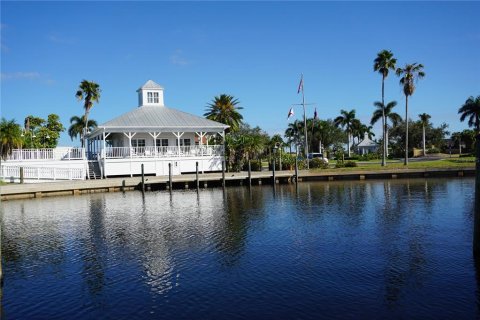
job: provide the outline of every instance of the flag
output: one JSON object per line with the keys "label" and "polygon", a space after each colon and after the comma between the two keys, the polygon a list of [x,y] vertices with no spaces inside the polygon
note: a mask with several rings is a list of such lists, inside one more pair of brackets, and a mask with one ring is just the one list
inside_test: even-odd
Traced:
{"label": "flag", "polygon": [[287,121],[291,116],[295,116],[294,115],[293,107],[291,108],[290,109],[287,116]]}
{"label": "flag", "polygon": [[297,94],[300,93],[301,90],[303,94],[303,74],[301,74],[301,79],[298,87]]}
{"label": "flag", "polygon": [[314,115],[313,119],[316,120],[318,119],[317,111],[315,107]]}

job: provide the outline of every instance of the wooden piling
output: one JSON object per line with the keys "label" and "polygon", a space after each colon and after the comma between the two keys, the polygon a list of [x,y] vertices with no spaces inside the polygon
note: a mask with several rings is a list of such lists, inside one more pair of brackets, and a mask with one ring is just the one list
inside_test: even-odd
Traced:
{"label": "wooden piling", "polygon": [[122,180],[122,184],[121,189],[122,192],[125,192],[125,180]]}
{"label": "wooden piling", "polygon": [[276,182],[275,171],[275,158],[273,158],[272,167],[272,178],[273,184],[275,187]]}
{"label": "wooden piling", "polygon": [[200,185],[199,178],[199,172],[198,167],[199,169],[199,164],[197,160],[196,165],[196,188],[198,193]]}
{"label": "wooden piling", "polygon": [[20,183],[23,184],[24,182],[24,168],[22,167],[20,167]]}
{"label": "wooden piling", "polygon": [[169,190],[172,191],[173,184],[172,179],[172,164],[170,163],[168,164],[169,168]]}
{"label": "wooden piling", "polygon": [[225,180],[225,160],[222,160],[222,186],[224,189],[226,185]]}
{"label": "wooden piling", "polygon": [[141,185],[142,193],[146,192],[145,191],[145,186],[144,171],[144,165],[142,162],[141,167]]}
{"label": "wooden piling", "polygon": [[298,160],[296,156],[295,158],[295,182],[297,185],[298,181]]}
{"label": "wooden piling", "polygon": [[251,181],[252,183],[251,174],[251,162],[249,159],[248,164],[248,179],[249,187],[251,187]]}
{"label": "wooden piling", "polygon": [[474,225],[473,246],[474,256],[480,256],[480,134],[477,134],[476,139],[476,159],[475,182],[475,195],[474,218]]}

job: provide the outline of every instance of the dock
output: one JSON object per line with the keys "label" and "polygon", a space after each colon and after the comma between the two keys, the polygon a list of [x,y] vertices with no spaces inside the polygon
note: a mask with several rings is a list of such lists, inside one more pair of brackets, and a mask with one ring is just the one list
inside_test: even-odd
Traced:
{"label": "dock", "polygon": [[[151,191],[160,190],[169,190],[171,184],[173,189],[191,189],[213,187],[223,187],[223,182],[227,186],[273,184],[273,171],[252,172],[249,180],[248,172],[241,172],[225,172],[225,183],[221,172],[213,173],[199,174],[197,183],[196,174],[185,174],[173,176],[170,185],[169,176],[144,176],[144,187],[142,187],[142,176],[111,178],[96,180],[89,180],[57,182],[46,182],[26,184],[7,184],[0,187],[0,197],[2,201],[6,200],[36,198],[66,195],[76,195],[101,192],[113,192],[139,190]],[[476,168],[470,167],[463,168],[427,169],[391,169],[371,171],[359,170],[346,171],[320,170],[310,171],[301,169],[298,173],[298,181],[323,181],[346,180],[388,179],[415,178],[442,177],[453,177],[474,176]],[[295,182],[295,170],[275,171],[275,183],[290,183]]]}

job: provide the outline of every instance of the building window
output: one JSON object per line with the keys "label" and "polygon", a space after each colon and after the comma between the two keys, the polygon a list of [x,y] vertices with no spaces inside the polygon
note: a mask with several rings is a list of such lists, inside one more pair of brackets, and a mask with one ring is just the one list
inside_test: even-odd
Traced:
{"label": "building window", "polygon": [[154,103],[158,104],[159,102],[159,93],[157,92],[147,92],[147,102],[150,103]]}
{"label": "building window", "polygon": [[[180,139],[180,146],[191,146],[191,140],[189,139]],[[178,146],[178,139],[174,141],[176,141],[176,146]]]}
{"label": "building window", "polygon": [[168,139],[156,139],[156,145],[157,147],[168,146],[169,142],[168,144]]}
{"label": "building window", "polygon": [[132,147],[145,147],[145,139],[132,139],[131,142]]}

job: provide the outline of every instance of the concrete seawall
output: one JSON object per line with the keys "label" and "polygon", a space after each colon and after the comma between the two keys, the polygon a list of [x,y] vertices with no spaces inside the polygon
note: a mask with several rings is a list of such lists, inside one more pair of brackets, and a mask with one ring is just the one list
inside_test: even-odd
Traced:
{"label": "concrete seawall", "polygon": [[[65,195],[75,195],[100,192],[112,192],[136,190],[141,190],[141,176],[130,178],[111,178],[99,180],[92,180],[57,182],[50,182],[31,184],[8,184],[0,187],[0,194],[1,200],[21,199]],[[476,168],[467,168],[429,169],[392,169],[372,171],[365,171],[359,170],[338,172],[332,171],[311,171],[303,170],[299,171],[298,181],[322,181],[345,180],[386,179],[444,177],[453,177],[474,176]],[[173,189],[195,189],[197,186],[195,173],[175,176],[171,179]],[[145,176],[145,190],[163,190],[169,188],[168,176]],[[199,188],[222,186],[222,173],[217,173],[199,174]],[[225,173],[225,186],[238,185],[249,185],[248,172]],[[272,171],[265,172],[252,172],[251,179],[253,185],[273,183]],[[275,176],[276,183],[289,183],[295,180],[295,171],[276,171]]]}

